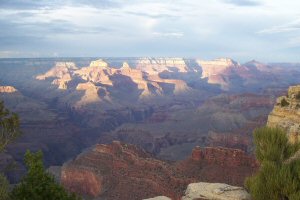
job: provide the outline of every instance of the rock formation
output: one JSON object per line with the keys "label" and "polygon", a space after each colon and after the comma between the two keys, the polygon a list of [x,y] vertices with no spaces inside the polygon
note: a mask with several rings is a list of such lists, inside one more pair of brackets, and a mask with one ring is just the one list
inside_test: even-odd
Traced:
{"label": "rock formation", "polygon": [[[85,92],[84,97],[78,97],[79,101],[74,103],[77,108],[89,104],[97,103],[97,105],[101,104],[103,109],[110,109],[119,105],[123,106],[134,105],[137,103],[143,103],[152,98],[158,98],[184,94],[188,93],[199,94],[197,90],[192,90],[184,80],[179,79],[161,78],[159,73],[163,71],[170,71],[174,70],[179,73],[185,73],[188,69],[183,59],[142,59],[138,60],[135,67],[131,67],[127,62],[123,62],[122,68],[112,67],[105,61],[101,59],[90,62],[89,66],[78,69],[74,63],[69,63],[57,62],[54,67],[44,74],[36,76],[36,80],[50,80],[52,85],[57,85],[58,89],[68,90],[69,96],[76,97],[81,95],[77,90],[84,90]],[[98,91],[99,86],[105,91],[106,101],[101,101],[104,99]],[[68,104],[71,102],[64,102]],[[109,104],[112,106],[105,106]],[[90,95],[93,97],[88,97]]]}
{"label": "rock formation", "polygon": [[175,163],[171,163],[155,159],[149,154],[133,145],[125,144],[116,141],[109,145],[97,145],[91,149],[81,154],[71,161],[64,164],[61,174],[61,182],[68,190],[93,197],[98,197],[117,200],[120,199],[141,199],[164,195],[173,199],[180,199],[183,194],[186,187],[189,183],[202,181],[215,181],[226,182],[232,184],[242,185],[244,178],[252,173],[257,167],[254,159],[239,150],[235,150],[219,148],[215,150],[211,148],[205,149],[196,148],[193,152],[191,157],[183,161]]}
{"label": "rock formation", "polygon": [[0,93],[12,93],[17,92],[17,89],[12,86],[0,86]]}
{"label": "rock formation", "polygon": [[65,187],[71,191],[92,196],[93,197],[101,196],[107,199],[112,199],[116,200],[120,199],[141,199],[166,194],[172,198],[179,197],[178,192],[178,188],[183,181],[174,175],[170,165],[162,161],[157,160],[142,150],[132,145],[128,145],[117,142],[114,142],[110,145],[97,145],[91,150],[80,155],[74,160],[65,164],[62,168],[61,182]]}
{"label": "rock formation", "polygon": [[191,156],[187,159],[183,161],[178,162],[177,165],[184,173],[186,177],[194,178],[194,182],[204,181],[207,182],[217,182],[224,183],[241,186],[244,184],[244,179],[249,176],[253,173],[258,169],[258,164],[254,157],[254,156],[246,154],[243,150],[217,147],[207,147],[205,148],[195,147],[192,152]]}
{"label": "rock formation", "polygon": [[[186,158],[194,146],[221,146],[245,149],[251,149],[251,133],[254,128],[265,124],[270,107],[268,98],[289,85],[300,82],[300,69],[299,64],[264,64],[254,61],[244,64],[240,64],[228,59],[221,59],[220,62],[207,61],[213,63],[204,68],[194,59],[172,58],[108,58],[92,62],[91,58],[36,58],[32,59],[0,59],[0,78],[2,85],[14,85],[20,92],[8,93],[0,93],[0,97],[11,110],[20,114],[24,135],[14,143],[10,145],[7,151],[18,163],[22,163],[24,151],[29,148],[33,150],[42,149],[45,154],[46,165],[59,165],[79,153],[82,149],[99,142],[98,138],[105,132],[111,134],[113,139],[128,141],[152,151],[161,158],[177,160]],[[202,78],[203,68],[205,76],[214,70],[219,74],[215,76],[224,86],[208,83],[209,77]],[[122,125],[121,129],[131,130],[124,133],[115,134],[111,131]],[[211,97],[221,94],[224,90],[237,95]],[[251,97],[247,92],[255,93],[255,97]],[[222,70],[218,71],[215,65],[219,65]],[[260,94],[269,94],[265,98]],[[219,63],[225,63],[223,67]]]}
{"label": "rock formation", "polygon": [[93,61],[90,63],[90,67],[100,67],[104,68],[108,67],[108,63],[101,59]]}
{"label": "rock formation", "polygon": [[[176,101],[173,97],[182,98],[183,95],[188,96],[187,101],[197,101],[215,93],[219,89],[226,91],[245,91],[245,87],[251,91],[261,90],[264,85],[273,84],[276,79],[270,70],[267,70],[269,66],[253,61],[242,65],[230,59],[223,58],[210,61],[194,60],[193,62],[180,58],[139,58],[131,60],[124,59],[121,66],[115,66],[115,62],[101,59],[90,62],[89,66],[78,68],[73,62],[57,62],[55,66],[43,74],[37,75],[35,79],[50,83],[60,89],[66,91],[64,98],[60,98],[60,103],[72,106],[77,106],[81,107],[90,104],[100,105],[101,109],[110,109],[114,107],[124,107],[142,104],[153,104],[154,99],[156,104],[162,104]],[[97,87],[101,86],[107,96],[105,101],[100,97],[101,101],[92,101],[88,98],[81,98],[82,93],[77,91],[77,85],[84,83],[89,83],[93,84]],[[80,100],[74,103],[74,99]],[[209,85],[210,89],[206,89]],[[94,95],[96,93],[90,92]]]}
{"label": "rock formation", "polygon": [[291,142],[296,142],[300,141],[300,85],[296,85],[298,86],[293,86],[289,87],[287,96],[281,96],[277,98],[276,103],[272,111],[269,115],[268,117],[267,126],[272,127],[279,127],[286,131]]}
{"label": "rock formation", "polygon": [[137,69],[141,69],[141,70],[150,74],[157,74],[166,70],[167,71],[171,71],[175,70],[175,72],[187,72],[188,70],[187,64],[186,63],[183,58],[141,58],[137,60],[135,64]]}
{"label": "rock formation", "polygon": [[171,199],[165,196],[158,196],[156,197],[145,199],[142,200],[171,200]]}
{"label": "rock formation", "polygon": [[73,71],[77,69],[75,63],[71,62],[57,62],[55,66],[50,70],[44,74],[43,74],[36,76],[36,79],[39,80],[53,79],[54,77],[54,79],[52,82],[53,85],[57,85],[59,89],[67,89],[67,83],[72,80],[72,75]]}
{"label": "rock formation", "polygon": [[189,184],[186,190],[185,195],[182,199],[183,200],[194,200],[198,199],[217,200],[250,200],[251,198],[250,196],[244,188],[229,185],[220,183],[211,183],[201,182],[199,183],[195,183]]}
{"label": "rock formation", "polygon": [[217,59],[212,61],[205,61],[199,60],[197,61],[200,66],[201,66],[202,70],[202,77],[200,77],[204,79],[206,78],[208,79],[208,83],[213,84],[218,84],[220,85],[222,89],[227,90],[231,87],[231,81],[228,77],[234,75],[239,71],[237,70],[245,70],[245,67],[242,66],[238,63],[230,59],[222,58],[221,59]]}
{"label": "rock formation", "polygon": [[[263,95],[243,94],[237,95],[220,95],[209,99],[200,105],[195,109],[191,109],[184,107],[188,104],[179,103],[154,108],[152,113],[147,120],[137,123],[127,123],[119,127],[113,131],[101,134],[98,143],[109,143],[114,140],[119,140],[123,142],[137,145],[154,154],[160,158],[170,160],[181,160],[188,157],[194,146],[206,146],[215,147],[219,146],[224,147],[240,149],[249,152],[252,148],[252,133],[255,128],[266,125],[267,117],[271,110],[275,101],[268,96]],[[197,107],[194,104],[193,108]]]}

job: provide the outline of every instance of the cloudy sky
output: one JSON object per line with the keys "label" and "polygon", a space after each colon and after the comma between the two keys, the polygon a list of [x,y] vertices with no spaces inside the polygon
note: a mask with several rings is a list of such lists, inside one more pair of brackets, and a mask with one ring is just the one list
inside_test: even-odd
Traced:
{"label": "cloudy sky", "polygon": [[55,0],[0,0],[0,57],[38,57],[91,56],[101,57],[150,56],[168,56],[195,57],[205,59],[210,59],[218,57],[230,57],[241,62],[254,59],[266,62],[274,62],[283,61],[300,62],[300,1],[296,0],[166,0]]}

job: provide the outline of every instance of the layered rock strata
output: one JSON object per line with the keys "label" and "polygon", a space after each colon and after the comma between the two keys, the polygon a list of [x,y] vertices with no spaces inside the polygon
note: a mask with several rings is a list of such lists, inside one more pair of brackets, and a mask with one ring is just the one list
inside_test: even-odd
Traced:
{"label": "layered rock strata", "polygon": [[245,177],[250,175],[257,169],[257,165],[254,159],[250,156],[246,155],[243,151],[223,148],[214,149],[210,148],[205,149],[195,148],[190,158],[180,162],[172,163],[156,159],[151,155],[135,146],[114,141],[111,145],[97,145],[91,149],[83,153],[73,160],[63,165],[61,173],[61,182],[70,191],[93,197],[118,200],[119,199],[141,199],[150,198],[163,195],[175,199],[180,199],[183,195],[186,188],[189,183],[204,181],[209,181],[224,182],[235,185],[242,185]]}
{"label": "layered rock strata", "polygon": [[267,126],[272,127],[277,127],[281,128],[287,132],[289,139],[292,143],[300,141],[300,85],[296,85],[298,86],[293,86],[289,87],[287,96],[281,96],[277,98],[276,103],[272,111],[269,115],[268,117]]}

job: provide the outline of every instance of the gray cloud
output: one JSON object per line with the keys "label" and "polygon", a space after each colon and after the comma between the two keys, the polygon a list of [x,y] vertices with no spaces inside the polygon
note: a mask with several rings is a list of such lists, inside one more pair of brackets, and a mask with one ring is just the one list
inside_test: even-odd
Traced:
{"label": "gray cloud", "polygon": [[184,33],[180,32],[153,32],[153,35],[159,37],[166,37],[170,38],[171,37],[180,38],[184,36]]}
{"label": "gray cloud", "polygon": [[0,0],[0,8],[5,9],[27,10],[50,9],[53,9],[58,8],[62,6],[87,6],[104,9],[115,8],[121,7],[123,5],[120,1],[116,0],[68,0],[64,1],[60,0],[25,0],[27,1],[21,0]]}
{"label": "gray cloud", "polygon": [[260,2],[256,0],[222,0],[226,3],[231,4],[238,6],[257,6],[261,5],[261,2]]}
{"label": "gray cloud", "polygon": [[262,34],[273,34],[277,33],[276,34],[280,33],[289,32],[299,31],[300,29],[300,19],[293,21],[289,23],[282,25],[275,26],[258,31],[257,33]]}
{"label": "gray cloud", "polygon": [[120,1],[116,0],[78,0],[76,1],[72,1],[72,3],[76,5],[77,4],[82,5],[86,5],[98,8],[117,8],[122,7],[123,4]]}
{"label": "gray cloud", "polygon": [[10,56],[21,57],[34,55],[39,56],[59,55],[64,56],[178,56],[210,58],[226,56],[242,61],[246,61],[254,58],[268,61],[268,59],[281,58],[295,60],[300,58],[293,55],[299,53],[299,48],[289,48],[300,44],[299,34],[300,24],[299,20],[292,23],[283,23],[299,18],[299,10],[300,2],[294,0],[285,5],[281,0],[218,0],[214,1],[198,0],[169,0],[165,1],[157,0],[69,0],[62,1],[58,0],[0,0],[0,57]]}
{"label": "gray cloud", "polygon": [[27,1],[21,0],[0,0],[0,8],[7,9],[19,9],[23,10],[32,9],[37,9],[49,7],[56,7],[62,4],[63,1],[55,0],[52,1],[48,0],[37,0],[39,1],[33,0],[25,0]]}
{"label": "gray cloud", "polygon": [[91,26],[79,26],[65,20],[53,20],[49,22],[36,22],[26,23],[8,22],[5,20],[0,20],[0,25],[1,29],[0,31],[2,38],[6,37],[12,37],[21,35],[26,36],[30,35],[31,36],[36,36],[41,37],[56,34],[97,34],[110,32],[111,33],[115,30],[109,27],[104,27],[99,25]]}
{"label": "gray cloud", "polygon": [[131,15],[145,17],[157,19],[161,18],[165,18],[172,19],[180,17],[177,15],[163,14],[164,13],[158,14],[151,14],[142,12],[138,12],[126,11],[128,12],[124,12]]}

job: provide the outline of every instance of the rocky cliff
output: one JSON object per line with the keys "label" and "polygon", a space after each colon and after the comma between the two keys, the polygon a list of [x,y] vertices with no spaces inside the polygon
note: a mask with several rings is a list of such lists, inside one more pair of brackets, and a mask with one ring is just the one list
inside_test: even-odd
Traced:
{"label": "rocky cliff", "polygon": [[61,182],[68,190],[93,197],[99,197],[107,199],[132,199],[130,200],[148,198],[161,195],[167,196],[173,199],[180,199],[189,183],[202,181],[213,181],[224,182],[236,185],[242,185],[244,178],[252,173],[257,167],[255,160],[250,156],[239,150],[220,148],[215,149],[211,148],[204,149],[196,148],[193,152],[191,157],[181,162],[173,163],[155,159],[154,157],[133,145],[125,144],[116,141],[109,145],[97,145],[91,149],[83,153],[73,160],[64,164],[61,174]]}
{"label": "rocky cliff", "polygon": [[289,87],[287,96],[280,96],[277,100],[272,111],[269,115],[268,117],[267,126],[272,127],[279,127],[283,129],[287,132],[289,139],[292,142],[296,142],[300,140],[300,85],[296,85],[298,86],[293,86]]}

